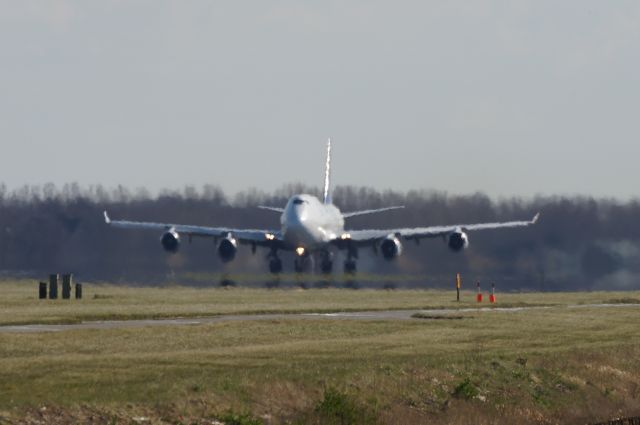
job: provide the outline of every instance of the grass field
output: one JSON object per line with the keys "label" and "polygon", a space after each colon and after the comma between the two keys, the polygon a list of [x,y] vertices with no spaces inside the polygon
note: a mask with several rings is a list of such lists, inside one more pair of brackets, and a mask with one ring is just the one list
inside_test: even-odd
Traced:
{"label": "grass field", "polygon": [[[181,286],[149,287],[136,287],[101,284],[84,284],[82,300],[37,300],[37,281],[0,281],[0,325],[39,323],[74,323],[89,320],[132,319],[179,317],[197,317],[229,314],[321,312],[406,309],[465,308],[476,307],[474,291],[462,291],[461,303],[455,302],[455,291],[415,290],[338,289],[334,288],[304,290],[297,288],[292,289],[212,288],[202,289]],[[497,293],[499,307],[544,305],[557,306],[576,304],[617,303],[623,302],[640,303],[640,292],[578,292],[574,293]]]}
{"label": "grass field", "polygon": [[[216,419],[228,424],[275,423],[591,423],[622,416],[640,416],[640,307],[588,307],[598,303],[639,303],[640,292],[595,293],[498,294],[498,305],[547,305],[551,308],[514,312],[457,312],[450,321],[432,319],[355,321],[339,320],[283,319],[230,322],[193,326],[71,331],[30,334],[0,334],[0,423],[213,423]],[[438,308],[457,307],[453,292],[314,289],[310,290],[200,289],[173,287],[158,289],[87,285],[84,300],[38,301],[34,282],[0,282],[0,323],[56,323],[95,319],[217,315],[232,313]],[[460,307],[474,306],[473,292],[465,292]]]}

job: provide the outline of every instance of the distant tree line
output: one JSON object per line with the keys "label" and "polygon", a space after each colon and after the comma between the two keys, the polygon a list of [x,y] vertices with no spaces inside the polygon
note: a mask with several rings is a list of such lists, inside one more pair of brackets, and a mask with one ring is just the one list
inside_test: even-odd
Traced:
{"label": "distant tree line", "polygon": [[[574,289],[640,289],[640,203],[636,200],[623,202],[610,199],[547,196],[528,199],[513,198],[494,200],[483,194],[453,195],[436,191],[379,191],[364,187],[339,186],[333,193],[334,202],[344,211],[405,204],[406,209],[348,219],[347,228],[389,228],[529,219],[539,210],[542,214],[539,224],[530,228],[474,232],[470,234],[470,248],[462,253],[450,252],[442,240],[423,240],[419,245],[406,241],[403,255],[396,261],[388,263],[369,249],[360,251],[359,270],[379,274],[412,274],[425,276],[423,287],[451,285],[453,275],[458,271],[471,280],[494,281],[503,289],[569,290]],[[5,275],[44,275],[52,271],[70,271],[85,279],[130,282],[163,282],[187,273],[246,272],[266,272],[265,251],[252,255],[250,247],[242,247],[235,261],[224,266],[217,257],[212,239],[195,238],[190,245],[185,238],[178,254],[169,256],[160,248],[159,235],[152,232],[112,229],[104,224],[102,210],[108,210],[112,218],[190,224],[279,229],[279,214],[254,208],[258,205],[284,206],[290,194],[303,192],[319,195],[319,189],[291,183],[272,193],[252,189],[229,198],[218,186],[187,187],[179,191],[166,191],[154,196],[144,189],[132,190],[121,186],[109,188],[71,184],[60,187],[48,184],[43,186],[27,186],[10,191],[0,184],[0,271]],[[342,272],[338,256],[334,274]]]}

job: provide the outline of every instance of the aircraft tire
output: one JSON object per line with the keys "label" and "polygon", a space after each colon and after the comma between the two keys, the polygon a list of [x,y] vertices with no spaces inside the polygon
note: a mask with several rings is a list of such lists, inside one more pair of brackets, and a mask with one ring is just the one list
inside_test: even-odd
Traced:
{"label": "aircraft tire", "polygon": [[333,262],[330,260],[326,260],[326,259],[322,261],[320,266],[322,274],[323,273],[328,274],[332,272],[333,266]]}
{"label": "aircraft tire", "polygon": [[347,260],[349,261],[345,261],[344,266],[344,272],[348,274],[353,274],[355,273],[357,269],[357,265],[355,261],[351,260]]}

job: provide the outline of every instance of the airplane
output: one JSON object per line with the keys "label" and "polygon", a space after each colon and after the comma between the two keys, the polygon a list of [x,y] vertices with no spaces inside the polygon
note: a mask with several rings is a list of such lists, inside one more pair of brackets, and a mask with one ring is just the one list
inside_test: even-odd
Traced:
{"label": "airplane", "polygon": [[281,229],[247,229],[126,221],[112,221],[105,210],[104,217],[106,224],[114,227],[130,229],[149,229],[163,232],[160,241],[166,252],[175,253],[179,250],[182,235],[187,235],[190,241],[193,236],[212,237],[216,245],[219,258],[225,263],[235,259],[239,244],[251,245],[254,255],[257,247],[268,248],[269,272],[277,274],[283,271],[283,264],[278,254],[281,250],[295,253],[294,268],[296,272],[306,271],[313,267],[313,256],[319,257],[321,273],[331,273],[333,268],[333,250],[345,251],[344,273],[356,273],[359,248],[370,247],[388,261],[401,255],[404,241],[442,237],[453,252],[464,251],[469,245],[468,232],[491,229],[525,227],[537,223],[540,213],[536,214],[530,221],[511,221],[511,222],[387,229],[345,230],[345,219],[361,215],[377,213],[399,209],[404,206],[395,206],[342,213],[333,203],[331,197],[331,139],[327,144],[323,197],[322,201],[310,194],[297,194],[291,197],[284,208],[269,206],[257,206],[262,209],[280,213]]}

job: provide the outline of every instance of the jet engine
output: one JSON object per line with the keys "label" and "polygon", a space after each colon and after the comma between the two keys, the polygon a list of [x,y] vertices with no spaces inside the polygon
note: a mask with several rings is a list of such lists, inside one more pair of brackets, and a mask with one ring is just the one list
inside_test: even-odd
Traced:
{"label": "jet engine", "polygon": [[178,251],[180,243],[180,236],[175,230],[171,229],[163,234],[160,241],[165,251],[172,253],[176,253]]}
{"label": "jet engine", "polygon": [[219,242],[218,249],[218,254],[220,258],[223,262],[227,262],[233,260],[236,254],[238,245],[237,240],[230,234],[229,234]]}
{"label": "jet engine", "polygon": [[461,230],[458,229],[449,235],[448,241],[448,245],[451,250],[457,252],[467,248],[469,244],[469,242],[467,234]]}
{"label": "jet engine", "polygon": [[402,245],[399,239],[394,235],[389,235],[384,239],[380,245],[380,250],[382,254],[385,259],[390,260],[395,258],[401,254],[402,250]]}

